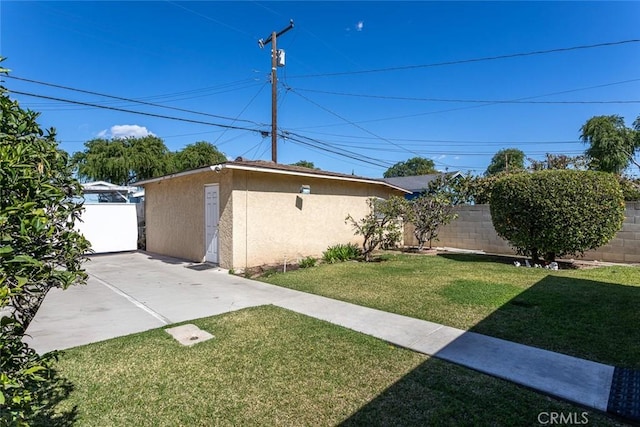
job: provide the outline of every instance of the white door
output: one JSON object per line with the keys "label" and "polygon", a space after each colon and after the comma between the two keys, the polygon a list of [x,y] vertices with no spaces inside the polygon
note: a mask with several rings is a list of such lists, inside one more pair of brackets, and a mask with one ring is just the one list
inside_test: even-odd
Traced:
{"label": "white door", "polygon": [[205,245],[206,249],[205,260],[209,262],[217,263],[219,262],[218,251],[218,243],[219,203],[219,188],[216,184],[209,186],[205,186]]}

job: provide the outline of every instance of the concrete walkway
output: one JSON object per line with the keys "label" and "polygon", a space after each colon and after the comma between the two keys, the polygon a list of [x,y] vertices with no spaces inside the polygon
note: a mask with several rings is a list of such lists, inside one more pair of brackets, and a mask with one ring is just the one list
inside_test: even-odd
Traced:
{"label": "concrete walkway", "polygon": [[373,336],[397,345],[430,355],[529,387],[533,389],[602,411],[606,411],[614,372],[614,367],[420,320],[241,278],[216,268],[138,252],[93,257],[86,267],[90,277],[86,287],[75,286],[66,291],[52,290],[27,331],[31,338],[26,340],[39,352],[72,347],[193,319],[220,314],[248,307],[271,304]]}

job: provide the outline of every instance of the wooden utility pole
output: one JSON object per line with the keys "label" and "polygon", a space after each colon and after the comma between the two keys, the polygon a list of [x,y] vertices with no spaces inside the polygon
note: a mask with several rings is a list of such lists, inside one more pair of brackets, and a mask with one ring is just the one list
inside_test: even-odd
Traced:
{"label": "wooden utility pole", "polygon": [[271,73],[272,93],[272,97],[271,101],[272,105],[272,126],[271,137],[272,145],[271,149],[273,162],[277,164],[277,45],[277,35],[275,31],[271,34],[272,52],[271,64],[272,68]]}
{"label": "wooden utility pole", "polygon": [[277,73],[278,61],[277,38],[285,33],[294,27],[294,23],[291,19],[289,26],[277,33],[274,31],[266,40],[260,39],[258,42],[260,48],[264,48],[265,44],[272,43],[271,56],[271,65],[272,67],[271,72],[272,94],[272,128],[271,132],[272,150],[272,161],[277,164]]}

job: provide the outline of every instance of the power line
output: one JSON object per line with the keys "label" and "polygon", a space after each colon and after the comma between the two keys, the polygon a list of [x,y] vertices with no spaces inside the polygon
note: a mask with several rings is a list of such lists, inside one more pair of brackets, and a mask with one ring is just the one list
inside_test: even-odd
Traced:
{"label": "power line", "polygon": [[503,59],[547,54],[552,53],[563,52],[620,45],[640,42],[639,38],[619,41],[577,46],[525,52],[477,58],[450,61],[435,63],[390,67],[366,70],[338,72],[315,74],[292,76],[288,78],[301,78],[324,77],[363,74],[393,71],[407,70],[414,69],[436,67],[461,64],[496,60]]}
{"label": "power line", "polygon": [[[403,119],[416,117],[457,111],[480,108],[498,104],[495,102],[488,102],[483,104],[458,107],[412,114],[398,116],[386,117],[374,119],[363,120],[355,123],[368,123]],[[510,101],[521,101],[569,93],[598,88],[640,81],[640,79],[631,79],[622,81],[608,83],[586,87],[578,88],[543,94],[539,95],[516,98]],[[330,124],[326,125],[318,125],[297,129],[306,129],[337,126],[335,124]]]}
{"label": "power line", "polygon": [[[254,101],[262,91],[267,84],[266,81],[260,88],[257,93],[253,96],[243,109],[238,113],[236,117],[231,123],[232,124],[236,122],[237,121],[244,121],[238,119]],[[229,129],[225,129],[218,137],[214,142],[214,144],[217,143],[228,130]]]}
{"label": "power line", "polygon": [[[314,151],[318,152],[323,155],[327,157],[342,161],[351,164],[358,164],[353,162],[343,160],[341,157],[346,157],[355,160],[359,163],[366,164],[371,166],[375,166],[376,169],[382,168],[384,169],[388,169],[388,166],[382,166],[372,162],[365,161],[359,158],[354,158],[350,156],[345,156],[344,154],[327,149],[323,147],[319,147],[309,143],[302,141],[300,141],[294,138],[290,142],[294,144],[309,148]],[[333,153],[338,155],[334,155],[336,156],[327,153]]]}
{"label": "power line", "polygon": [[61,98],[47,96],[12,90],[7,90],[8,92],[16,94],[51,100],[68,103],[82,105],[96,108],[122,112],[147,116],[190,123],[207,125],[219,127],[227,129],[245,130],[247,131],[260,132],[260,130],[231,125],[227,125],[215,123],[169,116],[131,110],[115,107],[95,104],[79,101],[70,100]]}
{"label": "power line", "polygon": [[[366,145],[342,144],[333,142],[333,145],[338,148],[341,147],[347,147],[353,149],[376,151],[397,152],[404,151],[397,148],[387,148],[378,146]],[[432,154],[438,154],[443,152],[441,151],[436,152],[430,151],[425,151],[424,148],[430,148],[434,146],[428,146],[422,145],[422,148],[415,148],[416,153],[419,153],[423,154],[427,153]],[[500,143],[496,146],[505,147],[522,146],[522,144],[510,143]],[[454,146],[457,148],[463,149],[467,146]],[[529,147],[535,150],[540,149],[540,147]],[[452,151],[448,152],[452,154],[456,154],[459,152]],[[483,148],[476,146],[472,148]],[[463,153],[468,154],[466,151]],[[447,148],[453,148],[452,146]]]}
{"label": "power line", "polygon": [[250,33],[247,32],[236,27],[234,27],[221,21],[215,19],[194,10],[193,10],[169,0],[164,0],[168,3],[174,6],[182,9],[192,13],[201,17],[208,20],[244,35],[249,36],[247,37],[252,37]]}
{"label": "power line", "polygon": [[[369,164],[380,167],[387,168],[393,164],[388,162],[387,162],[344,150],[333,150],[324,146],[329,144],[300,135],[287,133],[283,133],[282,137],[295,143],[296,143],[312,147],[319,150],[328,152],[352,159],[360,162]],[[305,139],[308,141],[303,141],[300,137]],[[319,143],[317,145],[313,142]]]}
{"label": "power line", "polygon": [[[494,155],[496,151],[486,152],[470,152],[466,151],[462,152],[446,151],[417,150],[416,152],[422,155],[436,155],[459,156],[485,156]],[[401,152],[404,151],[396,148],[383,148],[360,146],[349,146],[349,148],[366,150],[380,152],[387,152],[391,153],[396,152]],[[581,154],[585,151],[567,151],[563,150],[559,151],[549,150],[543,151],[527,151],[526,155],[542,155],[547,153],[562,154]]]}
{"label": "power line", "polygon": [[[400,142],[431,143],[442,143],[468,145],[501,145],[516,144],[520,145],[533,144],[583,144],[583,142],[575,140],[567,141],[516,141],[512,140],[506,141],[491,141],[469,140],[458,140],[436,139],[401,138],[387,138],[390,140]],[[339,134],[314,131],[305,131],[309,133],[330,136],[357,139],[371,139],[367,136]],[[408,146],[412,144],[404,144]],[[417,145],[424,145],[422,144],[414,144]]]}
{"label": "power line", "polygon": [[286,132],[281,133],[287,138],[291,138],[292,135],[298,138],[302,138],[305,140],[310,141],[314,143],[321,144],[321,146],[328,146],[335,149],[340,150],[341,153],[345,153],[350,154],[354,156],[360,156],[357,158],[361,159],[364,158],[378,163],[392,165],[392,163],[387,161],[375,158],[358,153],[338,147],[331,143],[306,136],[295,133]]}
{"label": "power line", "polygon": [[[296,89],[305,92],[319,93],[332,95],[352,97],[371,98],[377,99],[410,101],[431,102],[458,103],[472,103],[495,104],[639,104],[640,100],[618,100],[596,101],[537,101],[515,100],[489,100],[467,99],[428,98],[381,95],[367,94],[360,94],[312,89],[298,88]],[[636,81],[640,79],[634,79]]]}
{"label": "power line", "polygon": [[[197,95],[185,97],[170,99],[161,102],[163,103],[186,100],[211,96],[234,91],[252,88],[260,84],[255,82],[251,84],[245,84],[241,87],[237,87],[219,91],[214,93]],[[43,111],[47,110],[66,111],[86,110],[87,109],[82,107],[72,108],[62,108],[58,107],[59,103],[48,103],[45,102],[41,103],[29,103],[28,105]],[[119,105],[118,101],[109,101],[99,102],[95,102],[104,105],[118,105],[124,107],[132,106],[132,103]],[[161,96],[155,97],[145,97],[139,98],[140,100],[145,99],[163,97]],[[162,108],[172,108],[170,107],[165,107],[158,105]],[[137,100],[135,103],[139,103]]]}
{"label": "power line", "polygon": [[[386,142],[399,148],[407,152],[417,155],[420,155],[414,151],[400,145],[386,138],[382,137],[351,121],[345,118],[331,110],[311,100],[305,96],[297,92],[293,89],[289,87],[286,88],[308,102],[325,111],[330,114],[335,116],[349,124],[375,137],[376,138]],[[440,162],[438,162],[445,166],[451,166]]]}
{"label": "power line", "polygon": [[[136,98],[136,100],[148,100],[146,101],[164,99],[162,102],[168,102],[186,100],[225,93],[235,90],[242,90],[259,84],[257,79],[249,78],[247,79],[239,80],[214,86],[178,92]],[[225,89],[217,92],[209,93],[204,93],[216,89]],[[51,105],[51,103],[43,103],[41,104],[33,104],[36,105]],[[190,95],[192,94],[199,94],[193,96],[179,97],[184,95]],[[4,76],[11,78],[14,76]],[[177,97],[179,98],[172,98],[173,97]],[[241,87],[240,85],[245,85]]]}
{"label": "power line", "polygon": [[260,126],[264,126],[266,124],[261,124],[253,121],[228,117],[195,111],[176,107],[172,107],[154,103],[128,98],[110,95],[88,90],[79,89],[61,85],[13,76],[7,76],[8,77],[17,80],[63,89],[71,91],[104,97],[118,100],[156,107],[206,116],[228,120],[244,122]]}

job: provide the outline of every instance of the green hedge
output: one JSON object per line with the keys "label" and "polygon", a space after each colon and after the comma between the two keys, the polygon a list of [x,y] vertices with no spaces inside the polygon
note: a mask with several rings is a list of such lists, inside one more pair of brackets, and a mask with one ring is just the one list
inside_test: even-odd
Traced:
{"label": "green hedge", "polygon": [[610,241],[621,228],[624,217],[624,200],[620,185],[615,175],[591,171],[559,170],[547,170],[538,172],[507,175],[497,180],[493,187],[490,202],[490,207],[493,224],[498,234],[510,242],[520,254],[530,256],[536,260],[542,256],[548,261],[554,260],[556,256],[579,255],[603,245]]}

